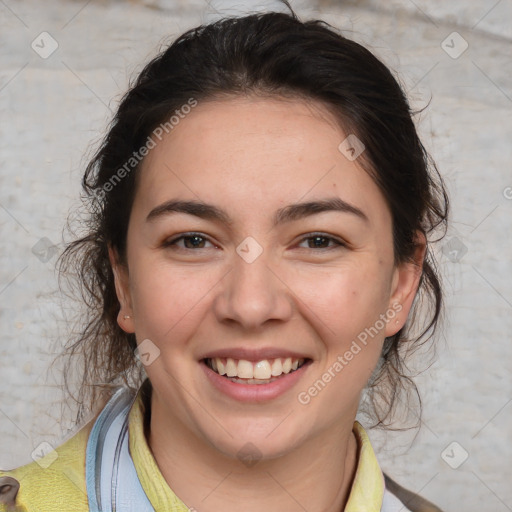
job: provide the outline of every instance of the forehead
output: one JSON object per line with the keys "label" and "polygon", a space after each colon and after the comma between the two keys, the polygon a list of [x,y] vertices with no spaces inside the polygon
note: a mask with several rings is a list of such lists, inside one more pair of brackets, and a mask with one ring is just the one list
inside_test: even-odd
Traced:
{"label": "forehead", "polygon": [[215,204],[223,204],[238,215],[263,213],[293,202],[314,200],[322,197],[335,195],[355,204],[371,217],[389,221],[389,212],[383,196],[371,177],[354,161],[349,160],[337,147],[348,137],[325,106],[314,102],[272,98],[237,97],[215,101],[201,102],[177,123],[150,152],[143,162],[136,198],[139,207],[147,212],[156,205],[175,197],[192,198]]}

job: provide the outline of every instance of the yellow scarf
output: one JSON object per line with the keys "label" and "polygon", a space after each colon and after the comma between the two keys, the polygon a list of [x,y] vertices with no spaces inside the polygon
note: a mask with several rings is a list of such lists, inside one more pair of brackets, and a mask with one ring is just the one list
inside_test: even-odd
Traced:
{"label": "yellow scarf", "polygon": [[[129,427],[129,448],[142,486],[155,511],[182,512],[191,512],[189,508],[182,502],[170,488],[164,479],[156,463],[145,438],[143,428],[144,409],[140,396],[130,412]],[[363,427],[356,421],[353,428],[359,446],[358,464],[354,480],[347,504],[344,512],[380,512],[381,508],[384,490],[384,479],[374,452],[367,434]]]}

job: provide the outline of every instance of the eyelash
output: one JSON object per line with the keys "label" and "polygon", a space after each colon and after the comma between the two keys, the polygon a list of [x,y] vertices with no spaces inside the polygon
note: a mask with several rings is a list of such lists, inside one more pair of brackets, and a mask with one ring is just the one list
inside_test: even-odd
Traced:
{"label": "eyelash", "polygon": [[[316,249],[324,250],[332,250],[339,247],[346,247],[345,243],[338,239],[323,233],[310,233],[301,239],[299,243],[316,238],[319,238],[327,240],[330,242],[334,242],[335,245],[328,247],[321,247]],[[193,232],[189,232],[191,233],[186,233],[172,239],[164,242],[163,245],[165,247],[170,247],[175,246],[178,241],[192,238],[197,237],[209,241],[207,237],[203,236],[201,233]],[[183,247],[179,247],[179,249],[186,250],[195,250],[189,248]],[[309,247],[306,249],[315,249],[314,247]]]}

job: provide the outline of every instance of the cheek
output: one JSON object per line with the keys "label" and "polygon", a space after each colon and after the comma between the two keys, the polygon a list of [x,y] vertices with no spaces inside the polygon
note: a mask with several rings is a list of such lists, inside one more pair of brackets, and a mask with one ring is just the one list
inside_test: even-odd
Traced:
{"label": "cheek", "polygon": [[312,317],[326,334],[325,338],[334,343],[339,344],[355,337],[366,328],[374,324],[379,315],[385,312],[389,298],[389,294],[387,282],[378,266],[369,264],[367,265],[348,265],[344,268],[318,270],[302,276],[296,283],[294,289],[301,300],[314,315]]}
{"label": "cheek", "polygon": [[210,302],[215,283],[214,273],[201,272],[197,267],[180,268],[149,261],[143,264],[140,257],[131,274],[131,280],[134,284],[132,291],[134,312],[137,318],[137,334],[140,339],[148,337],[158,344],[172,338],[174,344],[185,338],[199,323],[198,317],[204,309],[206,304]]}

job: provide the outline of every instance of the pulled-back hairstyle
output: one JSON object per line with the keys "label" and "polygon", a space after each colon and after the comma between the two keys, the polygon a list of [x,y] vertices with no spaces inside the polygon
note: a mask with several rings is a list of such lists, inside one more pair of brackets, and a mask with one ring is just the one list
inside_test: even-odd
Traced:
{"label": "pulled-back hairstyle", "polygon": [[[290,8],[290,14],[272,12],[227,18],[189,30],[147,64],[122,99],[101,146],[87,166],[82,182],[87,218],[81,225],[86,230],[67,246],[60,259],[60,275],[72,277],[87,310],[80,317],[81,324],[61,355],[66,356],[65,381],[68,392],[73,359],[79,356],[78,422],[95,403],[101,392],[114,384],[138,387],[145,377],[144,369],[134,354],[136,343],[135,335],[125,333],[116,322],[119,309],[108,252],[109,245],[118,251],[121,264],[125,263],[127,229],[141,163],[135,156],[148,143],[148,139],[160,125],[169,126],[171,117],[185,111],[184,106],[207,100],[247,95],[273,96],[311,100],[321,103],[335,116],[345,133],[356,135],[366,148],[357,161],[373,178],[386,200],[392,215],[395,264],[411,260],[417,243],[414,235],[417,230],[425,234],[429,243],[436,228],[447,223],[448,201],[441,177],[418,137],[405,94],[387,67],[362,45],[344,37],[322,20],[301,21]],[[386,338],[379,363],[367,389],[375,425],[387,426],[402,392],[419,396],[404,361],[419,346],[432,338],[442,312],[442,291],[428,243],[418,293],[406,325],[393,336]]]}

